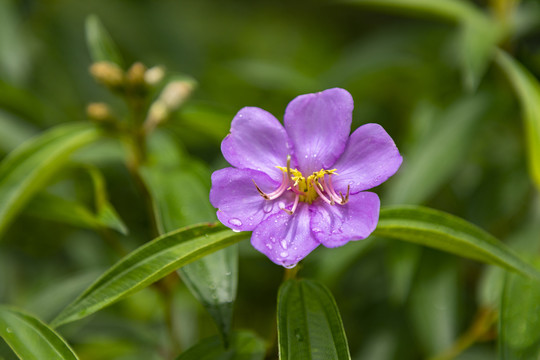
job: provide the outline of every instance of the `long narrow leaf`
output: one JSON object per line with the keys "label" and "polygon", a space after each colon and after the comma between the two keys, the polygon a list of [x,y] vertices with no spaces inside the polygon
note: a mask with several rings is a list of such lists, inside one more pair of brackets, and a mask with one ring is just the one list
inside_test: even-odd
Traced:
{"label": "long narrow leaf", "polygon": [[77,299],[63,310],[52,323],[56,326],[85,317],[160,279],[175,270],[208,254],[238,242],[246,237],[246,233],[235,233],[222,225],[202,224],[171,232],[157,238],[132,252],[115,264],[106,272]]}
{"label": "long narrow leaf", "polygon": [[40,359],[55,360],[71,360],[78,359],[67,343],[62,339],[58,333],[36,318],[17,310],[0,305],[0,335],[18,356],[22,360],[36,360]]}
{"label": "long narrow leaf", "polygon": [[393,11],[406,12],[418,15],[426,15],[439,17],[451,21],[459,22],[465,19],[474,18],[480,16],[481,12],[473,5],[469,1],[455,0],[439,0],[435,1],[429,0],[344,0],[345,3]]}
{"label": "long narrow leaf", "polygon": [[519,257],[508,247],[486,232],[471,223],[450,214],[420,206],[388,207],[381,210],[378,226],[374,234],[380,236],[398,239],[431,247],[461,256],[496,265],[532,278],[540,279],[540,273]]}
{"label": "long narrow leaf", "polygon": [[70,124],[58,126],[37,137],[30,140],[9,154],[0,164],[0,235],[4,232],[12,220],[33,195],[44,186],[57,170],[63,166],[74,151],[100,138],[100,131],[90,124]]}
{"label": "long narrow leaf", "polygon": [[350,359],[347,341],[339,311],[333,297],[327,288],[317,282],[310,280],[296,280],[292,279],[282,284],[279,291],[278,300],[278,328],[279,354],[281,360],[312,359],[332,359],[337,360]]}
{"label": "long narrow leaf", "polygon": [[521,103],[526,135],[529,166],[531,176],[538,189],[540,189],[540,85],[537,79],[520,64],[505,52],[501,50],[497,52],[496,61],[503,70],[513,86],[518,98]]}

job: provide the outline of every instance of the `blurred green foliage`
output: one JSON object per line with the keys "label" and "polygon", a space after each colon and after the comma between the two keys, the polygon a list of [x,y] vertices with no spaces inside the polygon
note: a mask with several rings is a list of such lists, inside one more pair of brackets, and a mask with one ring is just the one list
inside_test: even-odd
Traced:
{"label": "blurred green foliage", "polygon": [[[88,70],[92,63],[85,28],[95,29],[94,19],[100,19],[119,49],[125,70],[138,60],[149,67],[162,64],[168,73],[196,79],[198,85],[190,99],[162,127],[176,147],[152,174],[165,180],[168,168],[178,181],[178,195],[190,199],[178,206],[186,218],[169,220],[188,223],[208,216],[209,171],[226,166],[219,147],[235,113],[244,106],[259,106],[281,118],[287,103],[297,95],[337,86],[349,90],[355,101],[353,128],[368,122],[380,123],[392,135],[405,160],[397,175],[377,189],[383,205],[396,204],[424,205],[448,212],[472,222],[523,253],[538,254],[540,213],[538,164],[540,111],[535,99],[540,71],[540,6],[536,0],[433,1],[381,0],[317,1],[179,0],[141,1],[0,0],[0,154],[4,156],[29,138],[59,124],[87,121],[86,104],[98,101],[108,103],[115,115],[127,118],[128,106],[94,81]],[[299,275],[316,279],[328,286],[338,304],[353,359],[423,359],[427,358],[494,359],[497,353],[497,327],[494,320],[501,296],[514,307],[501,315],[508,321],[512,309],[527,318],[509,292],[533,286],[513,274],[505,279],[504,271],[438,251],[382,238],[373,238],[341,249],[317,249],[302,265]],[[49,322],[90,283],[125,254],[155,237],[146,201],[124,160],[125,150],[110,138],[78,151],[71,167],[47,179],[47,188],[12,222],[0,244],[0,303],[14,305]],[[164,283],[169,297],[165,300],[150,287],[82,321],[58,329],[81,359],[166,359],[219,332],[212,319],[181,282]],[[239,245],[238,291],[232,328],[253,330],[270,347],[275,345],[277,291],[284,271],[253,250],[246,241]],[[69,221],[69,216],[38,209],[59,206],[57,201],[67,201],[87,218],[84,223]],[[501,353],[527,354],[537,352],[538,338],[515,341],[506,333],[503,341],[528,348],[502,348]],[[235,339],[260,350],[263,341],[251,334]],[[0,360],[17,358],[0,339]],[[99,173],[89,176],[75,164],[88,164]],[[184,173],[166,162],[180,157]],[[103,177],[105,183],[99,191],[92,176]],[[216,338],[198,345],[215,350]],[[510,331],[517,323],[505,322],[505,331]],[[537,289],[522,301],[538,298]],[[111,229],[122,230],[125,223],[129,237]]]}

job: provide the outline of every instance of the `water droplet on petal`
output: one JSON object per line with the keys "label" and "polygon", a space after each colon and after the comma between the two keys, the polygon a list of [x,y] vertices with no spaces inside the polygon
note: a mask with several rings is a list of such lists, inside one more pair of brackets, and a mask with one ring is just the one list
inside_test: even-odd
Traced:
{"label": "water droplet on petal", "polygon": [[280,253],[280,256],[285,258],[286,257],[288,256],[288,252],[286,251],[284,251]]}
{"label": "water droplet on petal", "polygon": [[269,243],[267,243],[266,246],[269,250],[272,250],[273,246]]}
{"label": "water droplet on petal", "polygon": [[272,211],[273,207],[273,203],[269,202],[266,202],[264,206],[263,207],[263,212],[268,213]]}
{"label": "water droplet on petal", "polygon": [[281,243],[281,247],[285,250],[287,250],[288,246],[287,247],[287,243],[285,239],[284,239],[279,243]]}
{"label": "water droplet on petal", "polygon": [[282,201],[281,200],[278,204],[279,209],[284,209],[285,207],[285,203]]}
{"label": "water droplet on petal", "polygon": [[240,230],[234,229],[230,229],[234,232],[237,233],[242,232]]}
{"label": "water droplet on petal", "polygon": [[295,264],[283,265],[283,266],[288,269],[290,269],[294,268],[297,264],[298,263],[293,263]]}
{"label": "water droplet on petal", "polygon": [[241,220],[236,218],[233,218],[228,221],[229,223],[230,224],[234,226],[242,226],[243,224]]}

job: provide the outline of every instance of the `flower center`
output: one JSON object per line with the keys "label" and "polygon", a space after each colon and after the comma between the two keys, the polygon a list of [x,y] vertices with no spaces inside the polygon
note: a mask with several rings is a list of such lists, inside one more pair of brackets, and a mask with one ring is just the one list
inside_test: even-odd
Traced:
{"label": "flower center", "polygon": [[282,182],[276,190],[270,193],[265,193],[254,183],[261,196],[266,200],[273,200],[280,197],[286,191],[292,191],[295,195],[295,199],[292,210],[282,209],[292,215],[296,209],[299,202],[300,201],[310,204],[319,197],[324,201],[331,205],[337,204],[342,205],[347,204],[349,197],[349,186],[345,196],[341,193],[337,194],[332,183],[332,175],[337,175],[337,169],[328,170],[322,169],[306,177],[297,169],[291,169],[290,164],[291,158],[289,154],[287,158],[287,167],[276,166],[283,172]]}

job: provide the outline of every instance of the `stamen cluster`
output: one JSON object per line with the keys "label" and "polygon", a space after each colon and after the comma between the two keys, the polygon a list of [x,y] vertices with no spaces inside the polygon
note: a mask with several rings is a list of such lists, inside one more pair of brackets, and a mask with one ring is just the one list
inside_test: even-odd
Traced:
{"label": "stamen cluster", "polygon": [[257,185],[252,179],[260,195],[266,200],[273,200],[278,198],[286,191],[291,191],[295,193],[295,199],[291,210],[286,209],[282,209],[290,215],[294,214],[299,202],[304,202],[311,204],[319,197],[328,204],[333,205],[337,204],[342,205],[346,204],[349,199],[350,186],[348,186],[346,196],[341,193],[337,194],[332,183],[332,175],[337,175],[337,169],[328,170],[322,169],[320,171],[314,172],[306,178],[299,170],[290,168],[291,156],[287,157],[287,167],[276,166],[283,172],[282,182],[279,187],[271,193],[264,193]]}

